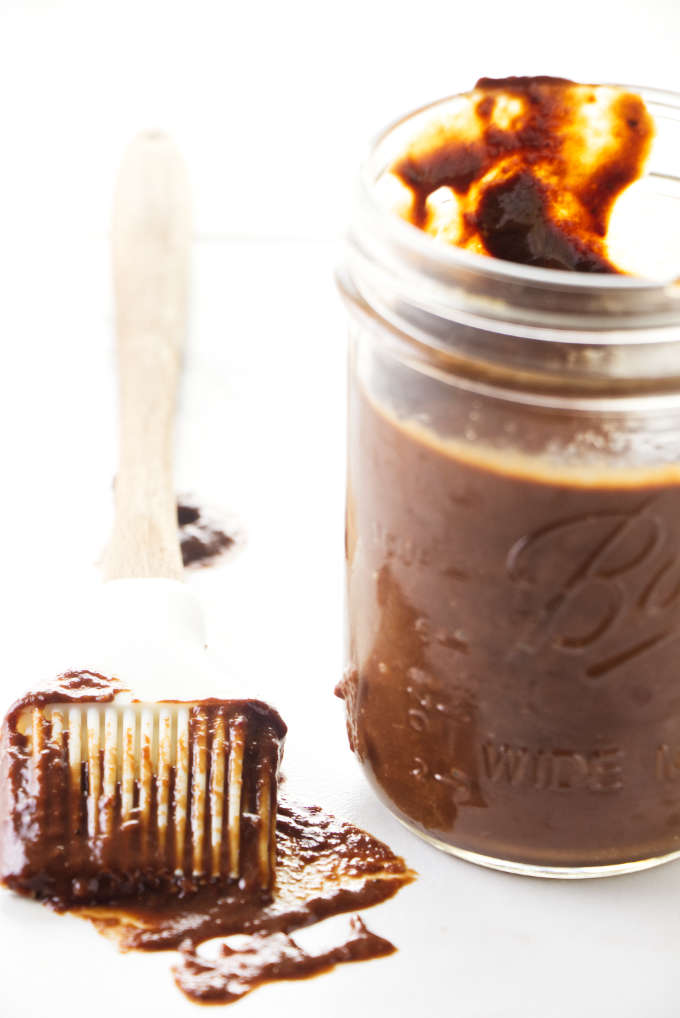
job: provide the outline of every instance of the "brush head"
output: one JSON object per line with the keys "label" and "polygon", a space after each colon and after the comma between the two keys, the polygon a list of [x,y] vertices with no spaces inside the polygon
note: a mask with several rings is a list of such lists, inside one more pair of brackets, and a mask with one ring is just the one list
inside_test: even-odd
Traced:
{"label": "brush head", "polygon": [[227,883],[238,880],[240,888],[261,894],[270,892],[275,872],[275,827],[278,776],[285,726],[278,714],[262,701],[209,699],[184,702],[139,702],[118,682],[88,671],[65,673],[48,689],[27,695],[10,709],[2,725],[0,779],[0,881],[13,890],[51,901],[56,907],[108,902],[157,891],[187,894],[206,882]]}

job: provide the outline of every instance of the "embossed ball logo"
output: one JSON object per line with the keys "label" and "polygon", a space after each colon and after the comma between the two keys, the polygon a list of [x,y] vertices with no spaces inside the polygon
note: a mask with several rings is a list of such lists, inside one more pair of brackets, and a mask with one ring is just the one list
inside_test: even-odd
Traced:
{"label": "embossed ball logo", "polygon": [[654,511],[654,500],[647,500],[634,511],[589,513],[559,520],[518,539],[511,548],[505,564],[509,578],[521,589],[526,622],[512,653],[534,654],[547,648],[582,658],[586,677],[595,679],[605,676],[679,634],[680,594],[680,554],[677,534],[671,534],[666,521]]}

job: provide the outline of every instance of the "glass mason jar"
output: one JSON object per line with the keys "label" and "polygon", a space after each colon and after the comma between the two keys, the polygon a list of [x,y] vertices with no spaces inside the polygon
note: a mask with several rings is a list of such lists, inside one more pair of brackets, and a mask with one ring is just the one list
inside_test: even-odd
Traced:
{"label": "glass mason jar", "polygon": [[[362,172],[340,285],[350,316],[350,350],[347,545],[348,667],[338,692],[345,698],[350,743],[380,797],[406,826],[448,852],[485,865],[535,875],[581,877],[631,871],[680,856],[680,286],[618,276],[567,273],[493,260],[437,242],[388,210],[376,199],[376,181],[399,153],[407,118],[380,136]],[[680,97],[641,90],[657,123],[661,157],[650,168],[650,177],[676,207],[680,204],[679,162],[668,162],[680,143]]]}

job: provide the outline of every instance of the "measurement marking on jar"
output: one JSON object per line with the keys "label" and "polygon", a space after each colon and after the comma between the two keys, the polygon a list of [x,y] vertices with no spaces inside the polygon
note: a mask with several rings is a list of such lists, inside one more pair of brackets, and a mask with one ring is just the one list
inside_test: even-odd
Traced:
{"label": "measurement marking on jar", "polygon": [[418,546],[410,537],[389,532],[378,522],[374,520],[373,527],[373,540],[384,552],[387,559],[395,559],[407,566],[417,565],[426,566],[432,562],[432,548]]}
{"label": "measurement marking on jar", "polygon": [[457,805],[481,805],[474,800],[475,780],[461,768],[453,766],[447,771],[432,770],[426,761],[421,757],[415,757],[410,772],[413,778],[420,782],[431,781],[448,788],[452,801]]}
{"label": "measurement marking on jar", "polygon": [[512,787],[562,792],[578,789],[584,789],[594,792],[617,792],[623,787],[623,750],[617,747],[611,747],[586,754],[565,750],[536,750],[488,741],[481,745],[482,774],[492,783],[508,785]]}

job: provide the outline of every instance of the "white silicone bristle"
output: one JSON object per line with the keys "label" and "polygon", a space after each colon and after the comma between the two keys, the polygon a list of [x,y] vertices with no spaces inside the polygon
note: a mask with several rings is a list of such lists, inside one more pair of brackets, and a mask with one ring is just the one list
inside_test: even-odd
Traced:
{"label": "white silicone bristle", "polygon": [[100,749],[101,739],[101,710],[94,707],[88,709],[86,717],[87,733],[88,792],[87,797],[87,826],[89,839],[94,839],[98,833],[98,810],[101,788]]}
{"label": "white silicone bristle", "polygon": [[82,734],[81,717],[81,708],[71,707],[68,712],[68,735],[70,806],[71,828],[72,833],[77,832],[80,822],[80,806]]}
{"label": "white silicone bristle", "polygon": [[170,771],[173,758],[172,744],[173,722],[173,714],[168,707],[162,707],[159,712],[158,736],[157,815],[159,846],[159,851],[165,853],[166,849],[169,814]]}
{"label": "white silicone bristle", "polygon": [[207,761],[207,719],[204,713],[200,710],[195,714],[194,722],[191,775],[191,821],[192,843],[192,866],[194,875],[199,876],[203,874],[203,859],[206,795]]}
{"label": "white silicone bristle", "polygon": [[114,820],[114,805],[117,781],[118,759],[118,711],[114,708],[110,707],[105,710],[104,717],[104,764],[103,787],[103,800],[101,806],[100,822],[102,834],[106,837],[112,835]]}
{"label": "white silicone bristle", "polygon": [[261,884],[266,885],[268,878],[271,859],[271,836],[272,822],[271,797],[271,785],[270,778],[265,768],[259,768],[257,796],[258,814],[260,820],[258,836],[258,864]]}
{"label": "white silicone bristle", "polygon": [[42,764],[44,749],[44,731],[43,714],[40,708],[34,707],[32,713],[32,746],[33,768],[33,778],[35,786],[40,781],[43,769]]}
{"label": "white silicone bristle", "polygon": [[210,837],[211,855],[211,876],[218,876],[221,871],[221,853],[223,838],[224,804],[225,762],[227,751],[227,745],[225,723],[224,717],[220,715],[216,718],[213,737],[210,766],[210,803],[211,825]]}
{"label": "white silicone bristle", "polygon": [[240,864],[240,843],[241,809],[243,774],[243,763],[245,747],[245,719],[239,718],[230,721],[229,728],[229,763],[228,786],[228,832],[229,854],[229,875],[233,878],[238,877]]}
{"label": "white silicone bristle", "polygon": [[136,714],[134,708],[128,708],[123,711],[122,722],[122,765],[121,788],[121,818],[124,823],[131,819],[134,805],[134,795],[136,764],[136,748],[135,744],[136,726]]}
{"label": "white silicone bristle", "polygon": [[57,756],[63,760],[64,752],[65,718],[65,711],[61,708],[56,708],[52,710],[51,721],[51,742]]}
{"label": "white silicone bristle", "polygon": [[141,710],[140,725],[139,768],[139,813],[142,844],[145,844],[149,833],[154,765],[153,753],[154,725],[154,717],[151,709],[146,707]]}
{"label": "white silicone bristle", "polygon": [[184,851],[187,810],[187,801],[189,778],[189,711],[185,708],[181,708],[177,714],[176,757],[176,764],[174,798],[176,873],[181,874],[184,869]]}

